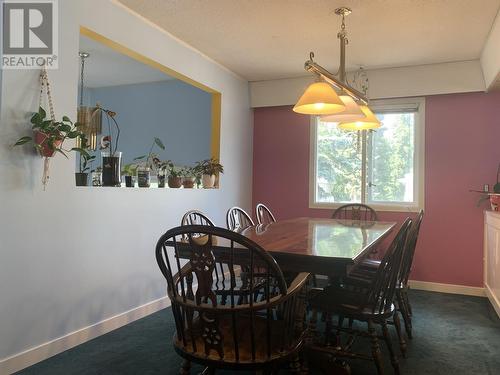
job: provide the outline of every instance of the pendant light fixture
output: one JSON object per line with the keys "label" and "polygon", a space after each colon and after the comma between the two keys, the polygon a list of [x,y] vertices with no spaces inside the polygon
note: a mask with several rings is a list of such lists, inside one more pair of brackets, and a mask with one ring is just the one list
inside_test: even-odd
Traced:
{"label": "pendant light fixture", "polygon": [[344,111],[346,107],[335,91],[332,86],[325,82],[315,82],[308,87],[295,106],[294,106],[293,111],[303,114],[316,114],[325,115],[332,114]]}
{"label": "pendant light fixture", "polygon": [[[346,78],[346,46],[348,42],[347,35],[345,28],[345,17],[353,11],[346,7],[336,8],[335,13],[342,17],[341,31],[336,35],[340,40],[340,62],[339,69],[336,75],[331,73],[320,65],[313,61],[314,53],[310,52],[310,59],[304,63],[305,70],[318,75],[332,87],[337,89],[340,95],[339,99],[343,104],[343,110],[326,114],[322,113],[313,106],[309,107],[311,110],[306,114],[320,115],[322,121],[331,122],[339,122],[339,128],[347,130],[360,130],[375,129],[381,126],[380,122],[368,107],[368,100],[365,95],[348,84]],[[294,110],[301,102],[302,98],[306,95],[311,85],[301,98],[293,110],[300,113],[307,113]],[[322,103],[322,96],[314,98],[317,103]]]}

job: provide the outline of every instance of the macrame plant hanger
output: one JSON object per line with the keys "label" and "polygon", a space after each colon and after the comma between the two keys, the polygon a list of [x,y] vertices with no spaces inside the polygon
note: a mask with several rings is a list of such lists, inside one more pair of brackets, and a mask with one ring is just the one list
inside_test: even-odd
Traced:
{"label": "macrame plant hanger", "polygon": [[[55,123],[55,116],[51,91],[48,74],[46,68],[42,68],[40,75],[40,85],[39,108],[43,107],[42,106],[43,99],[44,95],[46,95],[49,111],[51,121]],[[43,173],[42,180],[44,191],[49,180],[49,173],[50,157],[44,155],[43,166]]]}

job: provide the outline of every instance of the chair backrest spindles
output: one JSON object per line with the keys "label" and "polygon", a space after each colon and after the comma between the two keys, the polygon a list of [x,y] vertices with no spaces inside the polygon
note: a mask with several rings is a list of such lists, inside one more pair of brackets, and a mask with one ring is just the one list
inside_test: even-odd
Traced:
{"label": "chair backrest spindles", "polygon": [[236,206],[229,209],[226,216],[227,228],[232,231],[240,231],[250,226],[255,226],[254,222],[250,216],[246,211],[239,207]]}
{"label": "chair backrest spindles", "polygon": [[268,207],[261,203],[260,203],[256,205],[255,212],[258,224],[268,224],[274,222],[276,222],[276,218]]}
{"label": "chair backrest spindles", "polygon": [[362,221],[377,221],[378,217],[375,210],[369,206],[364,204],[355,203],[353,204],[349,204],[343,205],[337,208],[332,214],[332,218],[337,219],[357,220]]}

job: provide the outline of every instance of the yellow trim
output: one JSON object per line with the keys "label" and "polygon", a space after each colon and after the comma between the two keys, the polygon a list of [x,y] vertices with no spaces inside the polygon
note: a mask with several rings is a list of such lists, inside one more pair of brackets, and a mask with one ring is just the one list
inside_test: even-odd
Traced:
{"label": "yellow trim", "polygon": [[81,25],[80,28],[80,34],[100,43],[118,52],[136,60],[144,64],[161,71],[166,74],[211,94],[212,99],[211,114],[211,156],[216,159],[220,159],[220,136],[221,114],[221,93],[176,71],[161,64],[118,43]]}
{"label": "yellow trim", "polygon": [[221,115],[221,93],[213,93],[212,96],[211,112],[212,116],[211,123],[211,153],[212,157],[216,159],[220,159],[220,137]]}

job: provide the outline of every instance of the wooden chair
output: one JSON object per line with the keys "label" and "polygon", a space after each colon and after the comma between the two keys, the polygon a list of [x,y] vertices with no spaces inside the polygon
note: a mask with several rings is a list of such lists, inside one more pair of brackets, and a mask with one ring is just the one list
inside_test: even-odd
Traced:
{"label": "wooden chair", "polygon": [[268,207],[261,203],[260,203],[256,205],[255,211],[258,224],[268,224],[274,222],[276,222],[276,219]]}
{"label": "wooden chair", "polygon": [[236,206],[229,209],[227,213],[226,218],[227,227],[229,230],[238,232],[250,226],[255,226],[254,222],[250,216],[246,211],[239,207]]}
{"label": "wooden chair", "polygon": [[[413,260],[418,239],[420,228],[424,215],[424,211],[420,210],[409,231],[405,252],[403,258],[401,271],[396,288],[396,294],[397,308],[400,312],[403,318],[406,333],[408,338],[412,339],[412,310],[408,294],[409,286],[408,282],[412,268]],[[359,279],[365,279],[368,283],[372,280],[380,265],[380,261],[372,260],[365,260],[349,274]],[[349,284],[349,278],[345,281]]]}
{"label": "wooden chair", "polygon": [[[305,338],[305,310],[303,301],[308,277],[308,273],[300,273],[288,286],[276,261],[260,246],[243,236],[230,230],[210,226],[188,225],[170,229],[159,240],[156,247],[156,258],[161,271],[167,281],[167,293],[171,302],[176,328],[173,343],[175,351],[185,359],[180,374],[188,374],[192,361],[207,367],[206,372],[212,374],[218,369],[257,371],[272,373],[287,361],[291,361],[298,371],[297,357]],[[249,280],[251,289],[260,275],[254,275],[253,270],[258,268],[264,271],[266,281],[255,296],[247,301],[238,303],[238,291],[242,285],[239,269],[241,264],[249,264]],[[219,293],[221,284],[227,285],[229,294],[224,299]],[[212,245],[214,236],[226,247]],[[230,282],[221,283],[224,277]],[[181,238],[189,238],[185,243]],[[221,269],[217,264],[224,264]]]}
{"label": "wooden chair", "polygon": [[377,221],[378,219],[376,211],[368,205],[355,203],[356,204],[349,204],[343,205],[337,208],[333,213],[331,218],[338,219],[358,220],[365,221]]}
{"label": "wooden chair", "polygon": [[[399,366],[397,357],[395,353],[387,326],[388,320],[393,317],[397,328],[400,332],[400,322],[393,303],[397,283],[402,264],[402,259],[409,228],[412,220],[407,219],[402,225],[380,264],[375,277],[368,287],[368,293],[361,293],[347,286],[333,286],[322,289],[313,290],[311,294],[310,305],[312,309],[311,330],[315,330],[318,312],[323,312],[327,314],[325,334],[325,342],[329,345],[332,328],[337,330],[337,345],[323,347],[317,344],[316,349],[328,352],[335,356],[373,360],[376,366],[378,374],[383,374],[382,358],[378,338],[383,338],[389,351],[392,365],[396,374],[399,374]],[[371,338],[371,356],[365,354],[352,352],[353,339],[358,336]],[[367,323],[368,331],[355,330],[352,325],[353,320]],[[340,339],[340,332],[349,332],[349,340],[343,345]],[[330,317],[333,314],[337,314],[339,318],[337,327],[332,327]],[[377,335],[374,324],[380,325],[382,329],[382,336]],[[343,328],[343,322],[346,317],[351,322],[347,328]],[[362,286],[367,286],[362,279]]]}
{"label": "wooden chair", "polygon": [[206,216],[203,212],[196,210],[190,210],[184,214],[181,220],[181,225],[204,225],[215,226],[211,219]]}

